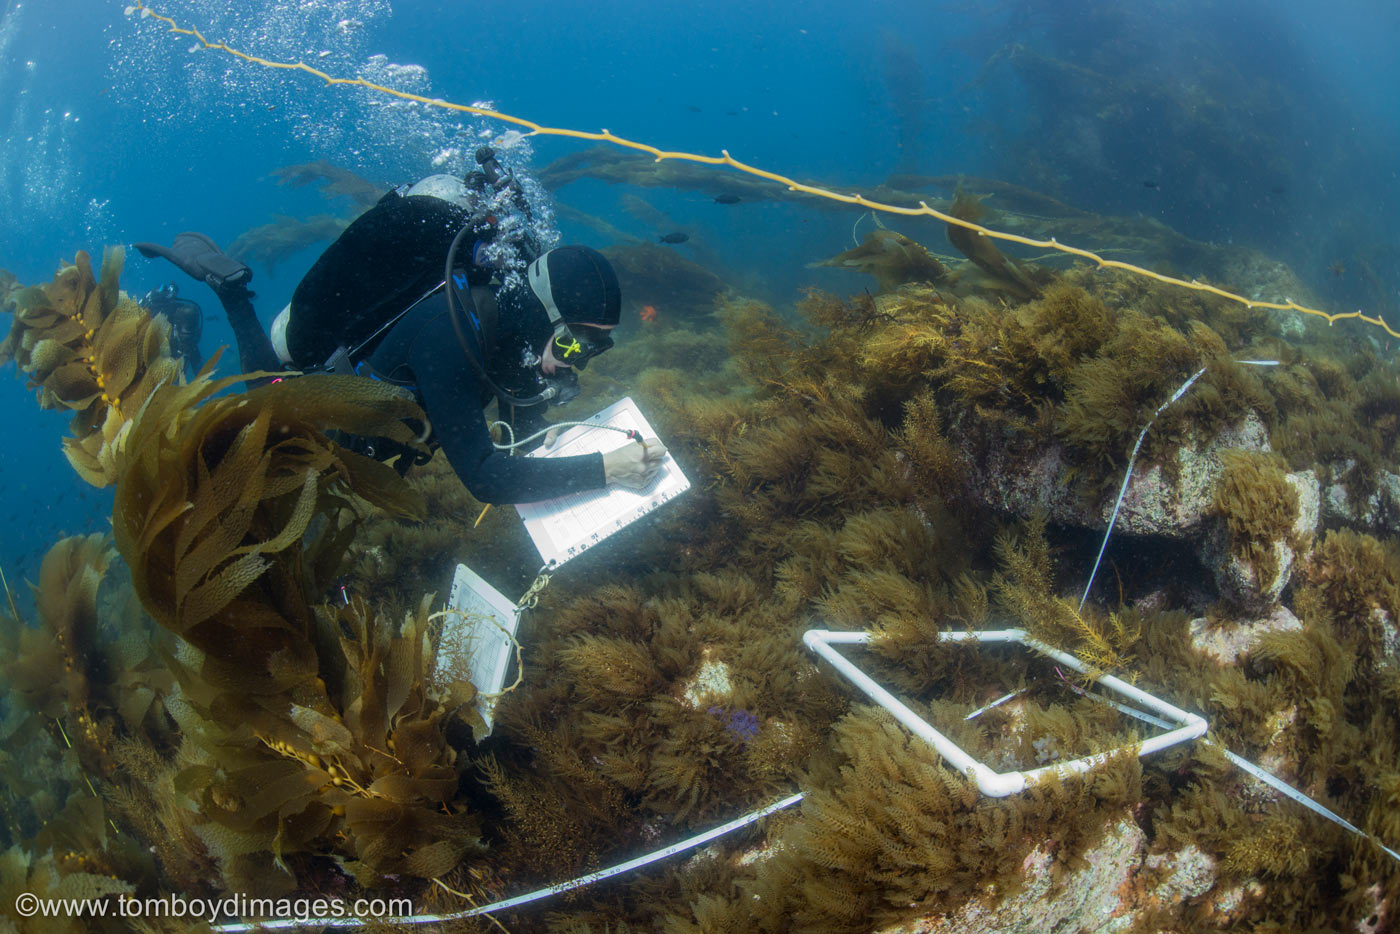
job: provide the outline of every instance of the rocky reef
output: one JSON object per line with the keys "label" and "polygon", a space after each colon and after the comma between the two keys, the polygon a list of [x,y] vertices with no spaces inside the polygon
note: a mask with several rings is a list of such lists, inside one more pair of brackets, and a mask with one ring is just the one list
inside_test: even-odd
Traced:
{"label": "rocky reef", "polygon": [[[156,327],[117,289],[118,255],[96,276],[83,256],[44,290],[5,290],[16,321],[6,344],[46,401],[75,411],[70,452],[83,480],[116,485],[115,548],[100,535],[57,544],[37,583],[38,619],[4,625],[2,912],[20,890],[112,897],[119,893],[404,894],[435,910],[479,903],[612,865],[801,789],[801,805],[703,849],[547,905],[498,915],[509,931],[757,932],[1383,930],[1394,924],[1400,867],[1375,844],[1400,844],[1400,577],[1397,366],[1365,338],[1119,272],[1002,262],[977,245],[977,258],[915,263],[916,275],[851,298],[812,292],[791,312],[744,299],[689,266],[686,312],[651,319],[588,370],[583,412],[626,391],[635,396],[694,483],[690,494],[569,564],[522,621],[523,681],[499,701],[492,738],[473,737],[473,685],[441,678],[435,592],[461,559],[511,593],[527,585],[534,557],[507,511],[481,512],[439,459],[407,478],[338,446],[328,429],[411,439],[412,402],[363,380],[307,376],[240,394],[207,371],[183,385]],[[1084,777],[1060,776],[1005,799],[989,799],[883,711],[868,706],[801,646],[807,628],[871,630],[860,665],[978,757],[1003,769],[1048,765],[1140,742],[1146,728],[1093,700],[1053,665],[1009,651],[939,642],[939,632],[1013,625],[1209,720],[1209,739],[1143,759],[1115,753]],[[1372,839],[1347,833],[1235,767],[1223,751],[1240,754],[1347,818]],[[1141,432],[1148,422],[1095,587],[1079,601]],[[636,249],[637,277],[672,268]],[[964,719],[1009,691],[1014,700]]]}

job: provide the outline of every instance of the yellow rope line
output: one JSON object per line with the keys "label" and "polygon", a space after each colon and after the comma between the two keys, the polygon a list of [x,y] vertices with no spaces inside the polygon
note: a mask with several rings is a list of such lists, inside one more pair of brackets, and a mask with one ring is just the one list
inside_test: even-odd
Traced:
{"label": "yellow rope line", "polygon": [[1097,253],[1058,242],[1055,238],[1041,240],[993,230],[939,211],[922,201],[914,208],[874,201],[859,194],[846,194],[808,185],[783,175],[743,163],[722,149],[719,157],[679,151],[669,151],[613,134],[605,128],[597,132],[543,126],[533,121],[487,108],[476,107],[401,91],[359,78],[336,78],[303,62],[280,62],[245,53],[220,42],[210,42],[198,29],[181,27],[173,19],[155,12],[141,0],[137,0],[128,10],[167,24],[172,32],[193,37],[207,49],[218,50],[242,60],[268,68],[301,71],[323,80],[329,85],[359,86],[385,95],[441,109],[466,113],[523,127],[530,131],[528,135],[547,135],[602,142],[652,155],[658,162],[669,159],[727,167],[784,185],[787,189],[890,214],[910,216],[930,216],[945,223],[971,230],[982,236],[1072,255],[1094,262],[1100,268],[1119,269],[1170,285],[1211,294],[1253,308],[1294,311],[1323,318],[1330,324],[1352,318],[1379,327],[1392,337],[1400,338],[1400,334],[1380,317],[1367,316],[1360,310],[1344,313],[1333,313],[1300,305],[1287,297],[1283,303],[1259,301],[1193,279],[1186,280],[1153,272],[1137,265],[1106,259]]}

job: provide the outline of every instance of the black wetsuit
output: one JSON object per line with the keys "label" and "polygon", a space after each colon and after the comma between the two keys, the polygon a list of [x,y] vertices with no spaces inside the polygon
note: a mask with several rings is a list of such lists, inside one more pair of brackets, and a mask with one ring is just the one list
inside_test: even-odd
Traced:
{"label": "black wetsuit", "polygon": [[[493,397],[491,390],[482,386],[465,360],[449,314],[445,296],[440,292],[416,306],[392,327],[367,361],[374,374],[413,386],[433,428],[433,436],[472,495],[482,502],[503,504],[530,502],[605,486],[601,454],[545,459],[514,457],[493,448],[483,410]],[[500,415],[512,423],[516,438],[523,438],[546,426],[543,404]],[[498,381],[509,381],[509,361],[488,361],[487,371]],[[473,353],[480,354],[472,328],[464,328]]]}
{"label": "black wetsuit", "polygon": [[[605,486],[602,455],[541,459],[514,457],[493,447],[483,410],[493,396],[467,363],[442,291],[420,302],[442,279],[450,243],[468,219],[465,211],[441,198],[390,194],[351,224],[314,264],[295,290],[286,342],[296,367],[322,365],[342,342],[354,343],[406,308],[414,307],[377,340],[365,367],[359,360],[357,371],[412,386],[432,425],[432,440],[442,448],[457,475],[477,500],[496,504],[526,503]],[[508,386],[515,382],[522,336],[533,332],[511,315],[524,316],[524,304],[502,299],[500,313],[503,337],[492,357],[483,357],[473,327],[463,325],[470,346],[493,379]],[[223,302],[238,337],[244,368],[275,368],[276,358],[246,299]],[[544,405],[514,411],[515,435],[521,439],[545,425]],[[251,318],[265,348],[244,347],[245,336],[254,341],[247,319]],[[475,285],[490,279],[489,270],[465,270]],[[458,248],[462,257],[471,258],[474,243],[468,236]]]}

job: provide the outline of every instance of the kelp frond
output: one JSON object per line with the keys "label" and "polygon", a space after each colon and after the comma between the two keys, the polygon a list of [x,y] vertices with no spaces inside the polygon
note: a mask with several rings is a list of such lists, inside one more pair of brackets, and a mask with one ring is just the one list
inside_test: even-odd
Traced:
{"label": "kelp frond", "polygon": [[64,439],[65,454],[82,479],[99,488],[116,482],[131,417],[140,411],[157,387],[179,381],[182,365],[169,354],[169,323],[153,316],[117,288],[125,254],[119,246],[106,251],[99,280],[93,276],[89,254],[81,252],[45,286],[12,291],[4,305],[15,316],[8,336],[0,346],[0,361],[11,359],[30,377],[30,386],[38,390],[41,407],[68,409],[74,413],[71,424],[74,437]]}
{"label": "kelp frond", "polygon": [[132,457],[117,486],[114,520],[117,545],[130,566],[141,601],[162,625],[248,674],[268,674],[268,659],[282,650],[305,656],[310,615],[302,594],[300,541],[315,516],[337,512],[352,494],[403,514],[416,509],[415,496],[391,468],[340,447],[324,435],[332,429],[412,441],[403,419],[420,414],[415,406],[373,381],[330,375],[309,376],[267,385],[245,394],[208,398],[234,380],[209,380],[205,373],[189,386],[166,386],[154,394],[129,434]]}

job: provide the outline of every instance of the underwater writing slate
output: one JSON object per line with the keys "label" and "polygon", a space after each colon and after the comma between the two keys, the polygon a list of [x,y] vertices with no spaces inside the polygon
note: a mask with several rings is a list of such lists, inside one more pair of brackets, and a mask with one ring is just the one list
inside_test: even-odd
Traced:
{"label": "underwater writing slate", "polygon": [[[689,489],[690,484],[673,457],[668,454],[649,487],[639,491],[611,487],[517,506],[526,528],[545,562],[564,563]],[[565,431],[549,450],[540,449],[529,455],[537,457],[560,457],[611,451],[631,442],[623,432],[596,429],[592,425],[606,425],[638,431],[645,438],[657,437],[632,399],[627,397],[587,419],[587,423]]]}
{"label": "underwater writing slate", "polygon": [[494,706],[505,682],[512,656],[511,652],[519,619],[514,604],[466,565],[459,564],[456,568],[439,648],[438,669],[449,680],[469,680],[477,689],[477,709],[486,725],[485,732],[476,738],[483,739],[492,730]]}

